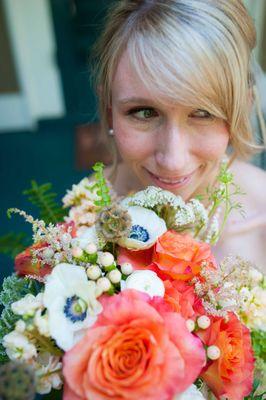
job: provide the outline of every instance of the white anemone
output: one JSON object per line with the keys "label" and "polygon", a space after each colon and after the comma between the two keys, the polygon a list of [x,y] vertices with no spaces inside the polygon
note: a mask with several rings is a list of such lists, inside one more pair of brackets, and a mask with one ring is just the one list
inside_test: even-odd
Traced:
{"label": "white anemone", "polygon": [[135,250],[139,250],[146,249],[152,246],[156,241],[159,236],[166,232],[167,228],[164,220],[157,215],[154,211],[138,206],[131,206],[127,208],[127,210],[131,217],[132,221],[131,231],[128,237],[121,238],[118,243],[121,247],[125,247],[129,249]]}
{"label": "white anemone", "polygon": [[96,298],[96,283],[88,280],[84,267],[63,263],[57,265],[47,279],[44,294],[44,304],[48,311],[48,316],[49,330],[51,335],[55,340],[59,347],[66,351],[70,349],[75,343],[81,339],[89,326],[93,325],[97,318],[97,315],[102,311],[102,307]]}
{"label": "white anemone", "polygon": [[135,289],[146,293],[152,297],[157,296],[163,297],[165,292],[165,288],[163,282],[157,275],[154,271],[148,270],[135,270],[126,280],[123,289]]}

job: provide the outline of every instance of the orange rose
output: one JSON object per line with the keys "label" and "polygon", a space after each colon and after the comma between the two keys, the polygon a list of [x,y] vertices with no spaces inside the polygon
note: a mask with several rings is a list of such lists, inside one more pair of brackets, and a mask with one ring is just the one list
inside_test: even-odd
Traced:
{"label": "orange rose", "polygon": [[108,400],[114,399],[141,400],[172,400],[174,395],[182,392],[191,385],[198,376],[205,363],[205,353],[201,341],[189,332],[181,315],[170,311],[162,298],[158,297],[152,298],[145,294],[134,290],[126,290],[111,297],[105,296],[102,300],[103,310],[94,326],[88,330],[86,336],[64,355],[63,364],[63,372],[65,380],[64,400],[83,400],[87,399]]}
{"label": "orange rose", "polygon": [[197,315],[205,314],[204,308],[202,305],[201,299],[198,298],[194,291],[194,287],[187,284],[186,282],[174,280],[174,281],[168,280],[164,281],[165,291],[164,300],[170,305],[172,310],[180,313],[186,319],[194,319]]}
{"label": "orange rose", "polygon": [[26,275],[30,275],[38,277],[43,277],[51,272],[51,267],[47,264],[43,265],[42,266],[40,261],[34,262],[33,261],[32,251],[35,250],[39,249],[43,249],[48,246],[47,245],[46,243],[37,243],[27,248],[22,252],[16,256],[15,261],[15,269],[18,275],[24,276]]}
{"label": "orange rose", "polygon": [[211,326],[207,329],[197,331],[197,334],[206,346],[216,345],[220,350],[221,354],[218,360],[208,362],[207,366],[203,370],[201,376],[213,392],[217,397],[224,396],[232,400],[241,400],[251,392],[253,383],[254,360],[250,334],[249,330],[242,324],[234,313],[228,313],[229,319],[227,322],[224,318],[218,317],[212,318]]}
{"label": "orange rose", "polygon": [[203,262],[207,262],[210,267],[216,267],[215,260],[211,252],[211,248],[208,244],[197,241],[188,234],[180,234],[173,230],[169,230],[158,239],[155,247],[152,261],[157,264],[159,269],[174,279],[179,279],[187,281],[191,279],[201,271],[202,265]]}

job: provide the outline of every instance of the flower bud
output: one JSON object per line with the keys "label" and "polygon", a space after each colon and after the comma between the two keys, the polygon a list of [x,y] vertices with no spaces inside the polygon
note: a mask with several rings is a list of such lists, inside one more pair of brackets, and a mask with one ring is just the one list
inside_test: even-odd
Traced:
{"label": "flower bud", "polygon": [[203,316],[200,316],[197,320],[198,327],[201,329],[207,329],[209,327],[211,322],[209,317],[205,315],[201,315]]}
{"label": "flower bud", "polygon": [[24,321],[21,319],[17,321],[15,325],[15,330],[18,332],[22,333],[24,332],[26,328],[26,324],[25,321]]}
{"label": "flower bud", "polygon": [[193,320],[189,319],[187,321],[186,319],[186,324],[187,328],[189,331],[190,332],[194,331],[195,327],[195,322]]}
{"label": "flower bud", "polygon": [[111,282],[115,284],[120,282],[122,277],[122,276],[121,272],[117,269],[115,269],[113,270],[108,273],[108,277]]}
{"label": "flower bud", "polygon": [[96,244],[91,242],[92,243],[88,243],[88,244],[85,248],[86,253],[89,254],[95,254],[97,252],[97,248]]}
{"label": "flower bud", "polygon": [[107,252],[105,252],[100,255],[100,263],[104,266],[102,267],[107,267],[112,265],[114,262],[114,257],[111,253]]}
{"label": "flower bud", "polygon": [[123,263],[121,266],[121,270],[124,275],[129,275],[133,272],[133,268],[132,264],[131,264],[127,262]]}
{"label": "flower bud", "polygon": [[207,354],[208,358],[212,360],[216,360],[219,359],[219,358],[221,354],[220,350],[217,346],[213,345],[207,348]]}
{"label": "flower bud", "polygon": [[92,280],[96,280],[102,275],[102,271],[100,267],[97,265],[90,265],[92,266],[88,267],[87,272],[86,270],[88,278]]}
{"label": "flower bud", "polygon": [[78,258],[82,257],[83,253],[83,250],[79,247],[75,247],[73,248],[72,249],[72,253],[73,257]]}
{"label": "flower bud", "polygon": [[111,288],[111,284],[110,280],[106,277],[102,277],[97,280],[97,286],[103,291],[101,292],[105,292],[107,291]]}

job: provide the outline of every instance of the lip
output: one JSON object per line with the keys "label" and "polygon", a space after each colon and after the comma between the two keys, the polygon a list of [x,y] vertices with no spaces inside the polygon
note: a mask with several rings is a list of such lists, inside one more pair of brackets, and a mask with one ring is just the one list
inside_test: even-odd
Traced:
{"label": "lip", "polygon": [[[154,174],[145,168],[150,177],[157,187],[158,186],[162,188],[162,189],[171,190],[180,188],[186,185],[190,182],[192,177],[198,169],[195,170],[191,173],[187,175],[184,175],[180,177],[164,177],[158,176]],[[168,180],[172,182],[165,182],[160,179],[162,179]]]}

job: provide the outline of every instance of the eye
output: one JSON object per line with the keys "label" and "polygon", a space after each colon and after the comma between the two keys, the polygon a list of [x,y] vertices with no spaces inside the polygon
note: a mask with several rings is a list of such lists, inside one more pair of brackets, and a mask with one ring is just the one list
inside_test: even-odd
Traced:
{"label": "eye", "polygon": [[135,107],[137,108],[130,109],[127,113],[128,115],[132,115],[133,117],[138,119],[141,120],[147,120],[152,118],[158,116],[158,114],[154,108],[146,107]]}
{"label": "eye", "polygon": [[196,110],[195,110],[188,116],[195,118],[204,119],[208,119],[213,120],[214,118],[214,116],[207,111],[206,110],[198,109]]}

